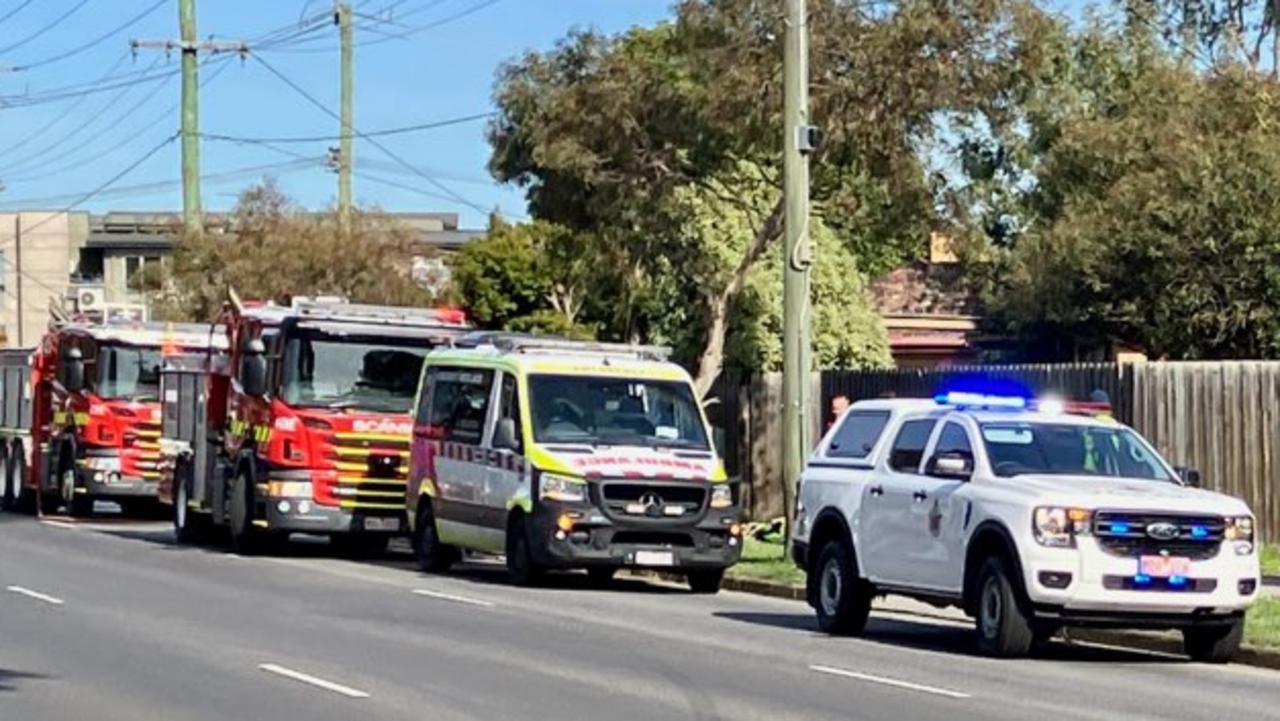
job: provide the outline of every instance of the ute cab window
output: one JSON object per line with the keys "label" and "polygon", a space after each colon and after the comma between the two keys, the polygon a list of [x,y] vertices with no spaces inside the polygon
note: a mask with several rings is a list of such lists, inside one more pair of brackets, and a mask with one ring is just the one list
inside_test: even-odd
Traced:
{"label": "ute cab window", "polygon": [[1033,474],[1056,475],[1100,476],[1169,482],[1174,480],[1164,463],[1139,435],[1126,428],[1047,423],[983,423],[982,436],[995,475],[1005,477]]}
{"label": "ute cab window", "polygon": [[935,419],[920,419],[904,421],[894,441],[888,461],[891,469],[900,473],[918,473],[923,456],[924,451],[936,423]]}
{"label": "ute cab window", "polygon": [[703,451],[710,449],[699,407],[688,384],[670,381],[604,378],[551,375],[532,375],[529,381],[534,437],[540,443],[582,444],[684,448]]}
{"label": "ute cab window", "polygon": [[141,401],[159,400],[160,371],[163,361],[161,350],[155,348],[115,345],[103,346],[96,361],[97,371],[97,394],[106,399],[127,399]]}
{"label": "ute cab window", "polygon": [[357,409],[393,413],[407,413],[412,406],[424,358],[431,345],[424,340],[407,338],[392,342],[384,338],[372,339],[305,329],[286,340],[283,357],[282,400],[293,406]]}

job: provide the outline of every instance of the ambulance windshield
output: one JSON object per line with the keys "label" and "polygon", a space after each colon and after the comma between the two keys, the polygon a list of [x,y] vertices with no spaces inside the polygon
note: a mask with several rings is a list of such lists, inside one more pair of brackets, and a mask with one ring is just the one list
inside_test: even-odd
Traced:
{"label": "ambulance windshield", "polygon": [[702,418],[691,388],[687,383],[645,379],[607,378],[561,375],[533,375],[530,379],[531,412],[535,439],[543,443],[565,443],[616,446],[636,446],[708,450],[708,442]]}

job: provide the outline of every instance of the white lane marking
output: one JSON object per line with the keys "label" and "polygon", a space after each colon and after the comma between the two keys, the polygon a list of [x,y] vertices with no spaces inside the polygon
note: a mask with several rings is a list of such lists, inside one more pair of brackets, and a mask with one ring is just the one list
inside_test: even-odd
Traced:
{"label": "white lane marking", "polygon": [[60,606],[64,604],[63,600],[20,586],[12,585],[7,587],[7,591],[45,602],[54,605]]}
{"label": "white lane marking", "polygon": [[833,667],[817,665],[810,665],[809,669],[816,672],[879,684],[898,688],[926,693],[957,699],[968,699],[972,697],[970,694],[883,677]]}
{"label": "white lane marking", "polygon": [[64,521],[46,520],[40,520],[39,522],[43,525],[63,529],[74,530],[80,527],[76,524]]}
{"label": "white lane marking", "polygon": [[417,595],[474,606],[488,608],[494,607],[493,602],[424,589],[414,589],[412,592]]}
{"label": "white lane marking", "polygon": [[371,695],[366,692],[319,678],[274,664],[259,664],[258,669],[323,689],[351,698],[367,698]]}

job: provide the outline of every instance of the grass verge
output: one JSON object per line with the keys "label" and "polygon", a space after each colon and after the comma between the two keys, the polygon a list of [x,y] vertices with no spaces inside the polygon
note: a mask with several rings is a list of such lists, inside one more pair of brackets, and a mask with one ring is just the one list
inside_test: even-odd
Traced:
{"label": "grass verge", "polygon": [[1245,643],[1262,647],[1280,648],[1280,597],[1261,597],[1251,608],[1246,617]]}
{"label": "grass verge", "polygon": [[1261,547],[1260,560],[1263,575],[1280,576],[1280,546],[1274,545],[1265,545]]}
{"label": "grass verge", "polygon": [[741,559],[738,564],[730,568],[727,575],[732,578],[763,581],[789,585],[804,585],[805,575],[790,559],[784,556],[784,546],[780,543],[759,541],[752,538],[746,538]]}

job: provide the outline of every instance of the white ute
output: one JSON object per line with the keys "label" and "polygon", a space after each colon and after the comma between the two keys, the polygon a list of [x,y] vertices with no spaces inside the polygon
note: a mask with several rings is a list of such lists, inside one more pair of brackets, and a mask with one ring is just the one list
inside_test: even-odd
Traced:
{"label": "white ute", "polygon": [[1240,647],[1246,610],[1257,597],[1260,573],[1252,513],[1242,500],[1198,488],[1198,472],[1171,467],[1137,432],[1106,417],[1073,412],[1061,402],[955,393],[934,399],[892,399],[855,402],[832,427],[808,461],[799,489],[793,558],[808,574],[808,599],[824,632],[860,634],[875,595],[900,594],[934,603],[959,606],[975,620],[978,650],[989,655],[1019,657],[1066,626],[1179,629],[1192,660],[1226,663]]}

